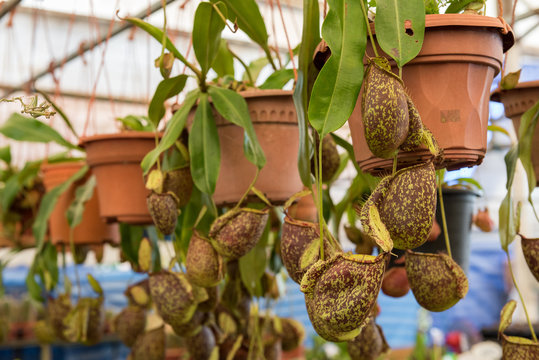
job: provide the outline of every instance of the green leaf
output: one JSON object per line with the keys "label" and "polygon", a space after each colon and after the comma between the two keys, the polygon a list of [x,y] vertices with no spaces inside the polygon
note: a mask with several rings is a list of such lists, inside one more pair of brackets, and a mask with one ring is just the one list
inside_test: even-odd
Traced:
{"label": "green leaf", "polygon": [[41,203],[32,228],[36,243],[36,251],[38,252],[42,249],[44,238],[46,233],[48,220],[60,196],[76,181],[82,178],[87,172],[89,168],[87,165],[80,169],[67,180],[63,183],[53,188],[43,196]]}
{"label": "green leaf", "polygon": [[288,82],[294,78],[294,73],[293,69],[281,69],[272,73],[266,80],[263,84],[258,87],[261,89],[282,89]]}
{"label": "green leaf", "polygon": [[305,117],[305,110],[303,98],[304,90],[304,76],[302,71],[298,69],[298,76],[295,89],[293,94],[293,98],[298,120],[299,139],[298,164],[298,168],[300,177],[304,186],[310,189],[312,185],[311,164],[311,158],[313,151],[312,141],[309,136],[309,130],[308,123]]}
{"label": "green leaf", "polygon": [[254,0],[212,0],[213,3],[220,2],[224,3],[228,10],[227,16],[231,21],[236,22],[239,28],[244,32],[265,51],[266,55],[269,57],[268,36],[264,21],[257,4]]}
{"label": "green leaf", "polygon": [[212,66],[213,70],[217,73],[218,77],[224,77],[227,75],[234,77],[235,73],[234,68],[234,58],[228,47],[227,40],[221,39],[217,54],[214,61]]}
{"label": "green leaf", "polygon": [[355,168],[358,173],[362,173],[362,172],[355,158],[355,155],[353,147],[349,142],[337,135],[333,133],[331,133],[331,135],[337,145],[343,148],[347,153]]}
{"label": "green leaf", "polygon": [[467,5],[478,0],[452,0],[450,6],[446,9],[445,14],[457,13],[461,12]]}
{"label": "green leaf", "polygon": [[405,1],[393,0],[377,0],[375,27],[376,33],[376,39],[381,48],[396,61],[398,66],[401,68],[408,62],[417,56],[422,47],[425,30],[425,9],[424,0],[409,0]]}
{"label": "green leaf", "polygon": [[198,90],[196,90],[187,94],[187,95],[181,108],[173,115],[168,123],[164,134],[157,147],[148,153],[144,158],[141,163],[144,175],[146,175],[155,164],[160,155],[174,144],[180,135],[185,126],[189,113],[196,102],[200,94]]}
{"label": "green leaf", "polygon": [[104,293],[102,288],[98,281],[89,273],[87,275],[87,279],[94,292],[96,292],[98,295],[103,296]]}
{"label": "green leaf", "polygon": [[311,124],[321,137],[340,128],[347,121],[355,106],[363,78],[363,56],[366,46],[366,27],[359,1],[355,0],[328,0],[330,7],[322,28],[322,33],[333,53],[320,72],[314,84],[308,109],[308,117]]}
{"label": "green leaf", "polygon": [[7,165],[9,166],[11,162],[11,149],[9,145],[1,148],[0,149],[0,160],[4,161],[6,164]]}
{"label": "green leaf", "polygon": [[520,79],[521,69],[517,70],[519,71],[509,73],[502,78],[500,82],[500,88],[504,90],[510,90],[514,88],[518,85],[519,79]]}
{"label": "green leaf", "polygon": [[82,150],[80,148],[64,139],[58,132],[48,125],[38,120],[21,115],[17,113],[13,113],[8,119],[0,128],[0,133],[9,138],[20,141],[24,141],[46,143],[53,142],[70,149]]}
{"label": "green leaf", "polygon": [[508,136],[509,139],[510,137],[510,135],[508,131],[504,128],[500,126],[494,125],[488,125],[487,130],[490,131],[495,132],[499,132],[504,134]]}
{"label": "green leaf", "polygon": [[170,98],[180,93],[184,89],[187,78],[188,75],[182,74],[175,77],[162,80],[158,85],[148,108],[148,117],[155,128],[158,128],[159,123],[165,114],[165,101]]}
{"label": "green leaf", "polygon": [[33,265],[29,270],[29,271],[26,278],[26,286],[29,294],[31,298],[39,302],[43,302],[44,300],[42,296],[42,288],[37,282],[35,278],[35,271],[33,267]]}
{"label": "green leaf", "polygon": [[499,330],[498,329],[499,334],[502,334],[505,330],[512,322],[512,317],[517,305],[516,301],[515,300],[511,300],[506,304],[505,304],[500,313],[500,317]]}
{"label": "green leaf", "polygon": [[464,177],[456,179],[459,184],[463,184],[465,183],[470,184],[476,187],[477,189],[482,191],[483,189],[480,183],[476,180],[472,178],[469,178]]}
{"label": "green leaf", "polygon": [[2,212],[7,213],[15,198],[22,188],[22,185],[19,179],[17,174],[13,174],[12,176],[8,178],[4,184],[4,188],[2,190],[1,194],[1,198]]}
{"label": "green leaf", "polygon": [[518,140],[519,138],[518,146],[519,152],[518,156],[527,174],[528,190],[528,200],[531,205],[532,206],[537,218],[537,214],[532,198],[532,193],[536,186],[536,178],[531,156],[533,141],[533,137],[539,118],[539,100],[521,116],[520,126],[518,130]]}
{"label": "green leaf", "polygon": [[502,249],[507,252],[509,246],[513,241],[516,235],[516,229],[514,219],[514,207],[510,191],[508,191],[500,206],[499,211],[499,227],[500,241]]}
{"label": "green leaf", "polygon": [[196,111],[195,116],[189,137],[189,149],[191,160],[191,172],[194,183],[202,192],[209,194],[214,193],[220,166],[221,155],[220,152],[219,139],[215,122],[207,94],[204,93],[200,95],[200,100]]}
{"label": "green leaf", "polygon": [[91,199],[94,194],[94,190],[96,186],[96,178],[93,174],[85,183],[85,184],[78,187],[75,192],[75,198],[67,210],[66,215],[68,223],[71,228],[75,228],[77,226],[81,223],[86,203]]}
{"label": "green leaf", "polygon": [[[123,20],[125,20],[146,32],[159,42],[161,45],[163,38],[163,31],[160,29],[138,18],[132,17],[127,17]],[[168,36],[167,35],[165,45],[166,49],[170,51],[173,55],[183,63],[186,64],[188,63],[187,59],[180,53]]]}
{"label": "green leaf", "polygon": [[267,263],[266,244],[267,246],[270,230],[269,226],[266,226],[262,235],[255,247],[239,259],[239,265],[241,278],[243,283],[251,295],[259,297],[263,296],[263,290],[261,282],[262,277],[264,274]]}
{"label": "green leaf", "polygon": [[207,2],[201,2],[197,8],[195,13],[192,34],[193,49],[196,57],[201,67],[202,73],[204,78],[214,61],[219,49],[221,40],[221,33],[225,26],[225,20],[220,17],[217,11],[214,7],[218,7],[220,12],[226,17],[226,8],[224,4],[220,2],[214,4]]}
{"label": "green leaf", "polygon": [[152,254],[152,247],[150,242],[147,238],[143,238],[140,244],[140,246],[138,252],[138,262],[141,269],[141,270],[146,272],[150,271],[151,266]]}
{"label": "green leaf", "polygon": [[144,227],[140,226],[130,225],[124,223],[120,223],[120,231],[121,241],[120,245],[122,250],[122,252],[126,259],[132,263],[138,265],[138,250],[141,242],[144,236]]}
{"label": "green leaf", "polygon": [[248,160],[260,169],[266,164],[266,159],[263,151],[258,141],[249,113],[246,101],[241,95],[231,90],[227,89],[210,86],[208,90],[216,110],[220,114],[227,120],[243,128],[244,130],[244,152]]}
{"label": "green leaf", "polygon": [[[253,78],[253,80],[255,83],[259,75],[263,68],[269,64],[269,60],[265,57],[261,58],[257,59],[248,64],[248,68],[250,73]],[[247,72],[244,72],[242,79],[244,81],[249,81],[249,78]]]}
{"label": "green leaf", "polygon": [[146,130],[144,125],[142,121],[142,117],[132,115],[128,115],[122,118],[116,118],[116,122],[117,121],[121,122],[124,127],[130,130],[137,131],[152,131],[150,130]]}

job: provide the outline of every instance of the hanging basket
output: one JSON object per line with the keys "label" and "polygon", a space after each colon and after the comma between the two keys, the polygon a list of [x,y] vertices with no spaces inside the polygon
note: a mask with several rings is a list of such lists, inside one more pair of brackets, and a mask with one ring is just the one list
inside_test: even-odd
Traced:
{"label": "hanging basket", "polygon": [[[118,238],[118,230],[117,226],[107,225],[103,219],[99,216],[99,207],[98,192],[96,188],[92,197],[85,205],[81,223],[74,228],[73,237],[74,244],[82,244],[86,245],[107,242],[117,242]],[[83,180],[73,183],[59,198],[51,215],[49,220],[50,230],[50,238],[53,244],[69,244],[70,238],[70,229],[66,215],[67,210],[75,198],[75,192],[77,187],[83,183],[90,176],[86,176]],[[61,184],[71,177],[74,173],[81,169],[84,164],[83,162],[65,162],[67,163],[47,164],[42,166],[45,186],[48,192],[53,188]]]}
{"label": "hanging basket", "polygon": [[[299,150],[299,132],[296,112],[292,96],[292,91],[276,90],[250,90],[239,93],[245,98],[257,137],[267,159],[267,164],[262,169],[254,186],[265,194],[268,199],[275,205],[283,204],[290,196],[301,190],[303,186],[299,174],[297,164],[297,154]],[[248,161],[244,153],[244,132],[242,128],[231,123],[214,111],[220,143],[221,157],[220,171],[213,197],[217,205],[235,204],[243,195],[255,176],[256,166]],[[258,197],[254,196],[248,200],[259,201]]]}
{"label": "hanging basket", "polygon": [[[487,142],[488,110],[489,91],[494,77],[501,69],[503,53],[514,44],[513,34],[509,27],[497,18],[466,14],[426,15],[426,26],[423,46],[418,56],[403,67],[402,76],[406,88],[421,116],[423,122],[433,134],[445,156],[436,164],[437,168],[446,168],[450,170],[473,166],[481,163],[485,155]],[[359,99],[349,121],[356,159],[362,170],[372,174],[378,174],[391,171],[393,160],[377,158],[371,153],[365,140],[361,114],[361,97]],[[409,152],[398,152],[398,167],[406,167],[429,160],[432,156],[426,148]],[[370,56],[374,56],[370,42],[367,51]],[[391,61],[393,72],[398,73],[395,62]]]}
{"label": "hanging basket", "polygon": [[155,147],[155,134],[150,132],[122,132],[115,134],[106,134],[87,137],[81,139],[81,146],[86,149],[87,157],[87,162],[96,178],[99,197],[100,215],[108,222],[122,222],[130,224],[153,224],[146,202],[146,198],[150,191],[145,188],[143,174],[140,164],[144,156]]}
{"label": "hanging basket", "polygon": [[[523,114],[539,100],[539,81],[520,82],[514,89],[508,90],[502,90],[498,89],[494,91],[491,97],[491,100],[503,103],[505,108],[505,115],[512,119],[514,127],[517,133],[520,126],[520,119]],[[532,138],[532,161],[536,178],[537,180],[536,186],[539,186],[539,126],[535,131]]]}

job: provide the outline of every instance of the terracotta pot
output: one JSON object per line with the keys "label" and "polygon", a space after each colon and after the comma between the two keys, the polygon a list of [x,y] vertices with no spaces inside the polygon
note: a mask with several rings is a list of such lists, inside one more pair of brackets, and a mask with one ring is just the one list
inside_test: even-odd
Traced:
{"label": "terracotta pot", "polygon": [[[95,187],[93,197],[86,203],[81,223],[74,229],[73,240],[75,244],[94,244],[108,241],[113,242],[118,239],[118,230],[117,226],[107,225],[100,217],[99,210],[98,189]],[[69,244],[70,229],[65,213],[75,198],[75,192],[77,187],[83,184],[90,175],[89,173],[85,178],[72,184],[59,198],[49,220],[50,232],[50,238],[53,244]],[[83,162],[66,162],[64,163],[42,165],[45,186],[48,191],[64,182],[76,172],[81,169],[84,164]]]}
{"label": "terracotta pot", "polygon": [[283,350],[281,359],[284,360],[304,360],[305,358],[305,349],[303,345],[299,345],[296,349],[289,351],[284,351]]}
{"label": "terracotta pot", "polygon": [[[297,168],[297,156],[299,148],[299,133],[296,113],[292,97],[292,91],[274,90],[253,90],[240,93],[246,100],[257,137],[268,161],[261,171],[255,187],[264,193],[274,205],[282,204],[293,194],[301,190],[303,186]],[[256,167],[246,159],[243,151],[244,133],[242,128],[231,123],[215,113],[220,143],[221,155],[221,164],[214,197],[215,202],[220,205],[236,203],[243,195],[255,176]],[[257,197],[252,197],[254,201],[259,201]]]}
{"label": "terracotta pot", "polygon": [[[491,100],[503,103],[505,108],[505,115],[512,119],[517,135],[520,124],[520,117],[539,100],[539,81],[530,81],[528,82],[519,83],[514,89],[508,90],[502,90],[498,89],[491,95]],[[539,126],[535,131],[532,140],[532,161],[537,181],[536,186],[539,186]]]}
{"label": "terracotta pot", "polygon": [[[439,168],[445,167],[451,170],[481,164],[486,151],[488,118],[488,96],[493,78],[501,69],[503,52],[508,50],[513,44],[514,40],[511,30],[498,19],[493,17],[464,14],[437,14],[426,16],[426,28],[423,46],[418,56],[403,67],[402,76],[406,88],[418,110],[425,125],[433,134],[444,151],[444,160],[435,165]],[[362,170],[374,174],[390,171],[392,167],[392,159],[381,159],[374,156],[370,151],[364,137],[364,131],[361,119],[361,94],[349,121],[356,159]],[[426,148],[411,152],[400,152],[398,156],[399,167],[411,166],[432,157]],[[395,62],[391,61],[393,72],[398,73]],[[367,52],[370,56],[374,56],[370,43]]]}
{"label": "terracotta pot", "polygon": [[96,176],[99,193],[100,215],[108,222],[122,222],[130,224],[153,224],[146,202],[146,196],[150,193],[145,187],[143,175],[140,163],[145,155],[155,147],[155,134],[148,132],[121,132],[123,133],[97,135],[81,139],[81,145],[86,149],[87,157],[87,162]]}

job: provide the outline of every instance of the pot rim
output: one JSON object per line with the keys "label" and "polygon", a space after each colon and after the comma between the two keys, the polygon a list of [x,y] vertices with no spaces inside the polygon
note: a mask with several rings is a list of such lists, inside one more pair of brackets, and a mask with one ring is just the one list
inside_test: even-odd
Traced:
{"label": "pot rim", "polygon": [[243,91],[238,92],[242,97],[247,98],[263,97],[278,96],[292,96],[293,94],[293,90],[271,89],[265,89],[253,88],[255,89],[250,89]]}
{"label": "pot rim", "polygon": [[[495,17],[472,14],[427,14],[425,17],[425,27],[427,31],[430,28],[452,27],[489,28],[493,28],[498,30],[502,39],[504,53],[510,49],[514,45],[515,41],[513,30],[511,28],[507,23],[501,21],[499,17]],[[374,35],[375,34],[374,30],[375,26],[373,21],[370,25]]]}
{"label": "pot rim", "polygon": [[151,132],[139,131],[123,131],[123,132],[103,134],[99,134],[87,136],[80,137],[79,142],[79,146],[84,147],[88,144],[93,142],[102,141],[106,141],[128,139],[151,139],[155,138],[155,133]]}
{"label": "pot rim", "polygon": [[514,90],[524,89],[539,88],[539,80],[534,80],[532,81],[519,82],[515,88],[507,90],[503,89],[502,90],[498,84],[498,87],[491,93],[490,100],[493,101],[502,103],[502,96],[507,93],[511,92]]}
{"label": "pot rim", "polygon": [[60,169],[65,169],[72,168],[79,169],[83,167],[86,163],[87,162],[83,159],[84,160],[63,161],[61,162],[43,163],[42,162],[41,169],[44,173],[46,173],[52,170],[52,171]]}

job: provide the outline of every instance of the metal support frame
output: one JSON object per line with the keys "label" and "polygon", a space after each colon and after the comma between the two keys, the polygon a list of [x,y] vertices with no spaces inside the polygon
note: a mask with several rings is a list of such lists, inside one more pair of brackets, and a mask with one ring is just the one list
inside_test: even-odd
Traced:
{"label": "metal support frame", "polygon": [[[16,86],[6,92],[0,97],[4,98],[16,91],[23,90],[27,84],[33,84],[40,78],[48,74],[52,71],[79,57],[88,51],[93,49],[100,44],[124,31],[132,27],[132,23],[126,23],[112,30],[111,36],[105,35],[90,44],[87,44],[73,52],[65,58],[58,61],[54,62],[48,67],[18,86]],[[162,8],[162,0],[158,0],[153,4],[151,5],[150,9],[144,10],[135,15],[136,18],[142,19],[159,10]],[[164,0],[167,5],[175,1],[176,0]]]}
{"label": "metal support frame", "polygon": [[11,0],[3,2],[0,6],[0,19],[1,19],[18,5],[22,0]]}

